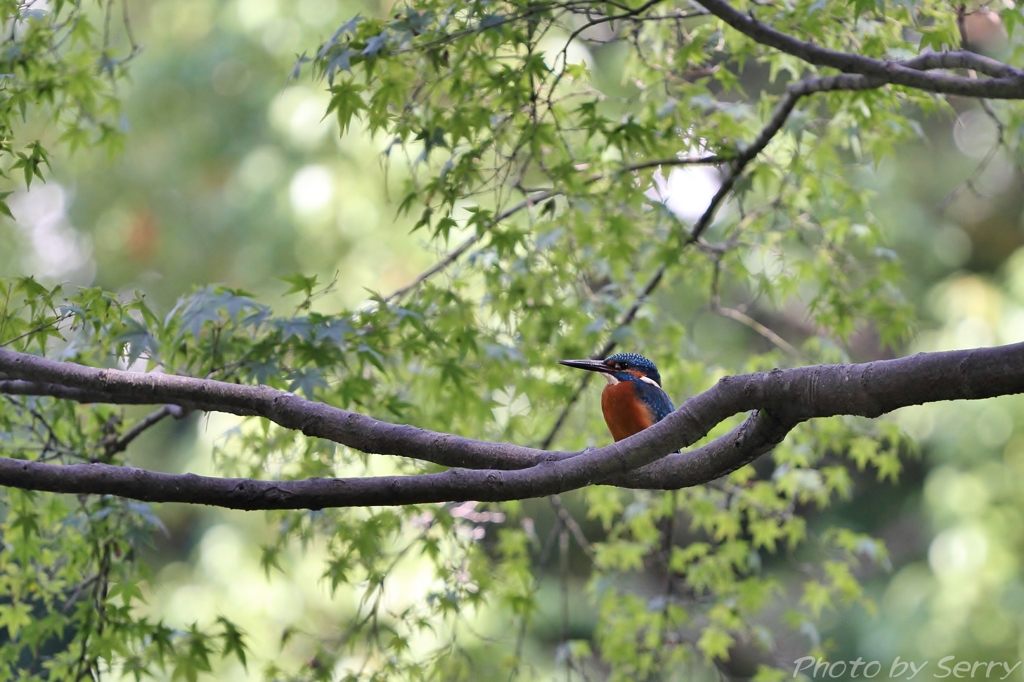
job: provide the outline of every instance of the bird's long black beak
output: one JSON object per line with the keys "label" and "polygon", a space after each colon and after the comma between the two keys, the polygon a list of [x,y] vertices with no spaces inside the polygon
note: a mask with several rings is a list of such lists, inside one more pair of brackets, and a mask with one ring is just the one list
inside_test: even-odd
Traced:
{"label": "bird's long black beak", "polygon": [[559,364],[566,366],[590,371],[594,371],[608,374],[612,370],[601,361],[585,359],[586,360],[558,360]]}

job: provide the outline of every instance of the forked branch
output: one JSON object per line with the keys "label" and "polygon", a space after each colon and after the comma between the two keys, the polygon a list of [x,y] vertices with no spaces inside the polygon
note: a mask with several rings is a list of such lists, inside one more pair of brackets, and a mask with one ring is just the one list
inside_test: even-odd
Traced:
{"label": "forked branch", "polygon": [[[854,53],[829,49],[782,32],[757,19],[754,15],[739,11],[724,0],[696,0],[696,2],[730,26],[758,43],[797,57],[812,65],[834,68],[847,74],[857,74],[889,84],[905,86],[927,92],[993,99],[1024,99],[1024,71],[990,58],[968,51],[929,53],[907,60],[892,60],[878,59]],[[937,69],[959,69],[971,69],[991,78],[980,79],[952,74],[932,72]]]}
{"label": "forked branch", "polygon": [[[921,354],[901,359],[849,365],[820,365],[724,378],[708,390],[689,399],[663,421],[637,435],[607,447],[581,452],[554,452],[481,441],[384,422],[264,386],[246,386],[190,377],[93,368],[0,349],[0,372],[14,379],[20,395],[34,385],[40,395],[79,396],[116,404],[171,404],[190,409],[262,416],[284,426],[374,454],[393,454],[435,463],[458,462],[460,467],[442,473],[406,476],[270,481],[167,474],[100,464],[56,465],[0,458],[0,485],[36,490],[83,494],[109,494],[155,502],[187,502],[242,509],[324,508],[338,506],[395,505],[466,500],[497,501],[551,495],[599,482],[632,487],[673,489],[701,484],[722,476],[770,450],[797,424],[810,418],[843,415],[875,417],[900,407],[944,400],[986,398],[1024,392],[1024,343],[994,348]],[[694,451],[663,456],[698,441],[725,418],[757,410],[731,433]]]}

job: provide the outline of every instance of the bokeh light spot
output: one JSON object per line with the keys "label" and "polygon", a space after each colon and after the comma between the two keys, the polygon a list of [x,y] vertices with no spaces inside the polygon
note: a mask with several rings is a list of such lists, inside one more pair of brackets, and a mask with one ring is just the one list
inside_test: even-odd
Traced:
{"label": "bokeh light spot", "polygon": [[998,132],[995,122],[983,111],[979,109],[972,109],[961,113],[953,123],[953,138],[956,146],[961,153],[972,158],[983,158],[992,148],[998,139]]}
{"label": "bokeh light spot", "polygon": [[327,93],[300,86],[296,86],[287,89],[275,100],[271,107],[270,114],[272,125],[281,133],[285,135],[292,144],[299,148],[308,150],[316,148],[328,133],[336,129],[335,118],[325,116],[330,99]]}
{"label": "bokeh light spot", "polygon": [[237,170],[237,178],[245,189],[251,191],[262,191],[277,184],[281,178],[284,168],[284,161],[280,152],[275,146],[262,146],[250,152],[240,163]]}
{"label": "bokeh light spot", "polygon": [[339,4],[328,0],[300,0],[297,4],[298,16],[304,24],[317,29],[331,22],[336,17]]}
{"label": "bokeh light spot", "polygon": [[975,516],[987,507],[990,498],[987,487],[978,477],[972,474],[960,471],[950,466],[942,466],[931,472],[926,480],[924,492],[926,500],[939,516],[945,515],[959,518]]}
{"label": "bokeh light spot", "polygon": [[645,195],[663,203],[667,208],[680,217],[691,222],[697,220],[707,208],[712,198],[721,185],[720,177],[715,170],[705,167],[673,168],[666,179],[659,170],[653,176],[654,185]]}
{"label": "bokeh light spot", "polygon": [[997,404],[988,404],[981,413],[975,423],[978,440],[985,446],[994,448],[1003,446],[1009,439],[1013,432],[1013,420],[1004,408]]}
{"label": "bokeh light spot", "polygon": [[977,571],[985,562],[988,552],[988,542],[981,530],[971,525],[944,530],[935,537],[929,547],[928,554],[929,564],[933,571],[940,579],[959,578],[964,574]]}
{"label": "bokeh light spot", "polygon": [[236,5],[239,19],[243,27],[248,30],[252,30],[262,27],[277,16],[279,12],[277,0],[239,0]]}
{"label": "bokeh light spot", "polygon": [[74,229],[69,222],[67,213],[68,203],[67,193],[61,185],[52,182],[48,184],[36,184],[30,191],[18,193],[9,200],[9,205],[19,227],[27,235],[32,250],[25,265],[26,271],[53,278],[71,278],[81,283],[91,283],[95,267],[92,261],[92,243],[90,238]]}
{"label": "bokeh light spot", "polygon": [[310,165],[302,168],[293,176],[289,189],[289,195],[293,209],[299,214],[309,214],[317,212],[327,206],[333,197],[334,191],[334,177],[327,167],[320,165]]}

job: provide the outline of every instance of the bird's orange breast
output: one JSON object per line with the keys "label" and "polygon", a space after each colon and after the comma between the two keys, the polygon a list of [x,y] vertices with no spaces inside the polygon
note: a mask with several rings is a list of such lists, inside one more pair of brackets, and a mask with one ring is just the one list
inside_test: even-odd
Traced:
{"label": "bird's orange breast", "polygon": [[615,441],[620,441],[649,427],[655,423],[654,418],[650,411],[637,395],[633,382],[627,381],[607,385],[602,394],[602,411],[607,425]]}

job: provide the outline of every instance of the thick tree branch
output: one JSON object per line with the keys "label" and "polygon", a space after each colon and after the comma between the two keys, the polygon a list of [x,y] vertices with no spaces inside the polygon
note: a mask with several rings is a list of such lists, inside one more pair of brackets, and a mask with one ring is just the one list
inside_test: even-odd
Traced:
{"label": "thick tree branch", "polygon": [[[0,459],[0,484],[56,492],[113,494],[150,501],[172,501],[213,504],[241,509],[310,508],[445,501],[455,499],[501,500],[548,495],[581,487],[651,462],[665,453],[697,441],[731,409],[709,392],[694,399],[673,415],[674,429],[647,433],[630,447],[619,443],[578,456],[511,471],[454,469],[442,474],[359,479],[315,479],[291,482],[273,482],[166,475],[140,470],[95,464],[58,467],[33,462]],[[10,376],[97,390],[120,404],[148,404],[162,402],[245,415],[260,415],[309,435],[318,435],[372,453],[400,454],[419,459],[480,457],[490,462],[509,452],[530,453],[537,458],[550,458],[550,453],[494,443],[487,443],[383,422],[266,387],[243,386],[214,381],[154,373],[138,374],[116,370],[103,370],[0,350],[0,367]]]}
{"label": "thick tree branch", "polygon": [[[100,464],[56,465],[0,458],[0,485],[67,493],[116,495],[149,501],[201,503],[240,509],[302,508],[410,504],[472,499],[494,501],[549,495],[598,482],[653,488],[675,488],[703,484],[735,469],[771,449],[795,425],[807,419],[845,414],[875,417],[900,407],[943,400],[978,399],[1024,392],[1024,343],[994,348],[922,354],[900,359],[852,365],[822,365],[723,378],[713,388],[689,399],[665,420],[633,437],[601,449],[577,453],[552,453],[503,444],[482,442],[379,421],[262,386],[244,386],[187,377],[95,369],[0,349],[0,371],[23,380],[55,384],[110,396],[110,401],[125,404],[169,403],[231,413],[265,416],[288,428],[295,428],[373,453],[397,454],[428,461],[457,459],[487,470],[454,469],[440,474],[353,479],[309,479],[301,481],[264,481],[165,474]],[[661,454],[692,444],[725,418],[750,410],[758,410],[733,432],[702,448],[658,459]],[[513,461],[528,468],[506,470]]]}
{"label": "thick tree branch", "polygon": [[262,416],[282,426],[370,453],[410,456],[451,467],[472,467],[474,461],[501,462],[509,469],[529,467],[539,463],[538,451],[514,445],[487,443],[378,421],[367,416],[304,399],[294,394],[264,386],[246,386],[218,381],[155,373],[144,374],[51,361],[37,356],[0,349],[0,372],[23,381],[0,383],[0,389],[11,384],[17,394],[26,394],[31,386],[38,386],[39,394],[85,402],[99,402],[119,404],[174,404],[190,410],[217,411],[244,416]]}
{"label": "thick tree branch", "polygon": [[608,479],[603,483],[629,488],[674,490],[709,482],[740,468],[772,450],[802,420],[784,419],[763,410],[751,414],[742,424],[723,436],[706,445],[687,452],[672,454],[628,474]]}
{"label": "thick tree branch", "polygon": [[17,380],[0,380],[0,393],[10,395],[46,396],[69,400],[82,403],[104,403],[115,402],[110,394],[95,390],[84,390],[53,383]]}
{"label": "thick tree branch", "polygon": [[[909,87],[928,92],[995,99],[1024,99],[1024,71],[978,54],[963,51],[926,54],[906,61],[890,61],[829,49],[784,33],[733,7],[724,0],[696,0],[700,5],[732,27],[759,43],[797,57],[813,65],[834,68],[846,73],[858,74],[887,83]],[[940,68],[960,68],[971,69],[992,77],[986,80],[925,71]]]}

